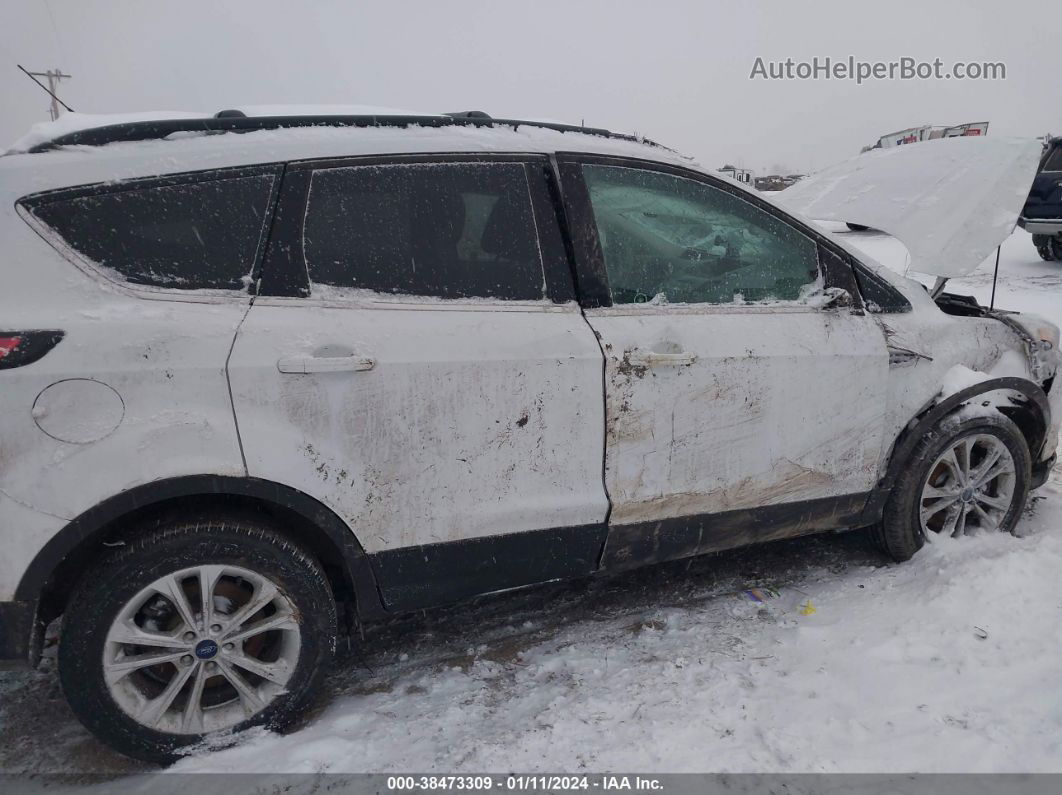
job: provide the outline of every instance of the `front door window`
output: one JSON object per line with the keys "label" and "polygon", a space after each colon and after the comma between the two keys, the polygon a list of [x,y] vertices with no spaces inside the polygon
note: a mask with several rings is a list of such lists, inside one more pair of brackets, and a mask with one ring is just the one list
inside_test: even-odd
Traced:
{"label": "front door window", "polygon": [[816,243],[793,227],[732,193],[696,181],[660,172],[617,166],[589,164],[583,166],[614,304],[654,302],[716,304],[799,300],[817,285],[818,267]]}

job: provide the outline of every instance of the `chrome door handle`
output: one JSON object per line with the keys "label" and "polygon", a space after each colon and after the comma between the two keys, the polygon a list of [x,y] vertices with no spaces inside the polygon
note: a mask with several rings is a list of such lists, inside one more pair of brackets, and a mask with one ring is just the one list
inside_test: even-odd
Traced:
{"label": "chrome door handle", "polygon": [[649,351],[641,351],[635,350],[629,355],[629,360],[633,365],[650,367],[659,366],[685,366],[692,365],[697,359],[697,355],[689,352],[667,353],[660,353]]}
{"label": "chrome door handle", "polygon": [[333,372],[364,371],[371,370],[375,365],[375,359],[360,356],[351,355],[331,357],[303,356],[292,356],[280,358],[277,362],[278,372],[289,374],[303,374]]}

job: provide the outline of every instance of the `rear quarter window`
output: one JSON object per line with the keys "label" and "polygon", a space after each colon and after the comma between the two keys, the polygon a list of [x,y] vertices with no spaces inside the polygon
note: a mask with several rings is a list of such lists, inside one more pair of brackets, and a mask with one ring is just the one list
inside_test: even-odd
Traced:
{"label": "rear quarter window", "polygon": [[113,186],[67,190],[28,198],[21,202],[35,218],[59,235],[71,248],[96,265],[112,271],[120,279],[134,284],[181,290],[200,289],[238,290],[247,288],[265,234],[276,181],[276,172],[259,170],[255,173],[233,173],[160,178]]}

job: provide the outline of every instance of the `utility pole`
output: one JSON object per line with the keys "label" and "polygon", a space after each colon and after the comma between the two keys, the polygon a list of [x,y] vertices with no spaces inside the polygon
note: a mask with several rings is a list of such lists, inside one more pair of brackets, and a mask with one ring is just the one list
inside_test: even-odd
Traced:
{"label": "utility pole", "polygon": [[46,78],[48,82],[46,90],[51,97],[51,101],[49,111],[51,120],[54,121],[59,117],[59,106],[60,104],[69,111],[71,109],[59,99],[56,93],[61,79],[69,79],[73,76],[63,73],[61,69],[49,70],[42,72],[29,72],[19,65],[22,70],[43,88],[45,87],[35,78],[40,77]]}

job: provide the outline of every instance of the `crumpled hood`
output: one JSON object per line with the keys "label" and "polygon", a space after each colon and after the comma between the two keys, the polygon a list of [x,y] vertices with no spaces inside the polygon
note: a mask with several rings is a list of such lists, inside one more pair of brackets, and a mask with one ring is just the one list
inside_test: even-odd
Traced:
{"label": "crumpled hood", "polygon": [[889,233],[906,245],[911,257],[910,270],[942,277],[958,277],[970,273],[1013,232],[1039,164],[1041,142],[1031,139],[964,137],[943,139],[871,151],[820,171],[775,195],[777,202],[810,218],[856,223]]}

